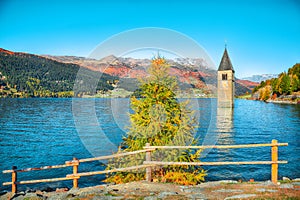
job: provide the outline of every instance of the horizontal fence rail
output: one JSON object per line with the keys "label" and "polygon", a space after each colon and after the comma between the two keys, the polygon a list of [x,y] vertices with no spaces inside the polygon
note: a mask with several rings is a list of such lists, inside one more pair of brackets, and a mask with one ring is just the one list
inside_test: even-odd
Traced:
{"label": "horizontal fence rail", "polygon": [[135,154],[142,153],[150,151],[154,151],[156,149],[154,148],[149,148],[146,150],[139,150],[131,152],[121,153],[107,156],[103,156],[94,158],[80,159],[79,162],[87,162],[101,160],[105,160],[113,158],[121,157],[129,155],[133,155]]}
{"label": "horizontal fence rail", "polygon": [[285,161],[250,161],[232,162],[172,162],[148,161],[147,161],[142,162],[146,165],[179,165],[186,166],[184,165],[201,166],[209,166],[228,165],[246,165],[253,164],[258,165],[277,164],[286,164],[289,162]]}
{"label": "horizontal fence rail", "polygon": [[[48,182],[52,182],[69,180],[73,180],[73,187],[76,188],[78,187],[78,181],[80,177],[111,173],[117,172],[137,170],[138,169],[146,169],[146,181],[152,181],[152,168],[158,166],[165,166],[169,165],[186,166],[190,165],[195,166],[209,166],[232,165],[271,165],[271,179],[274,184],[276,184],[278,179],[278,164],[285,164],[289,162],[283,161],[278,160],[278,146],[288,146],[288,143],[278,143],[277,140],[272,140],[272,143],[264,144],[254,144],[232,145],[220,145],[198,146],[151,146],[148,142],[144,148],[144,149],[131,152],[128,152],[92,158],[79,159],[75,158],[71,161],[66,161],[65,164],[59,165],[47,166],[32,168],[18,169],[14,165],[11,170],[5,170],[1,173],[11,173],[11,182],[4,182],[3,185],[12,185],[11,189],[13,194],[17,192],[17,185],[24,184],[30,184]],[[213,149],[211,148],[220,149],[249,148],[254,148],[256,147],[271,147],[271,161],[247,161],[225,162],[174,162],[152,161],[151,158],[151,152],[152,152],[158,149]],[[80,163],[96,161],[122,157],[132,155],[138,154],[141,153],[145,153],[145,160],[142,165],[98,171],[86,172],[78,172],[78,170]],[[17,173],[28,172],[33,171],[55,169],[62,168],[66,167],[73,167],[73,173],[60,178],[54,178],[34,180],[29,180],[17,181]]]}
{"label": "horizontal fence rail", "polygon": [[[235,145],[217,145],[199,146],[149,146],[145,146],[144,149],[213,149],[211,148],[220,149],[225,149],[242,148],[246,148],[263,147],[270,147],[275,145],[271,143],[272,144],[253,144]],[[288,146],[288,143],[276,143],[276,146]]]}

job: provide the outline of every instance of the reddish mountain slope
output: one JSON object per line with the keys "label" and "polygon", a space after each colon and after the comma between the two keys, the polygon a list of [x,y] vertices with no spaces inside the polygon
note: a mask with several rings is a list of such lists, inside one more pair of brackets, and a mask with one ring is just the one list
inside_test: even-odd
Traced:
{"label": "reddish mountain slope", "polygon": [[246,80],[237,79],[236,82],[242,85],[251,89],[252,89],[257,86],[259,85],[259,83]]}
{"label": "reddish mountain slope", "polygon": [[6,50],[2,48],[0,48],[0,52],[7,53],[5,54],[13,55],[14,53],[14,52]]}

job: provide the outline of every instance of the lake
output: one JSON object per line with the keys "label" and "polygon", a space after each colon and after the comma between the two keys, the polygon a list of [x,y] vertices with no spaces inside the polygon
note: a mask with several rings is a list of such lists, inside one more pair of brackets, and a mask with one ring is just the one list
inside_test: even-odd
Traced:
{"label": "lake", "polygon": [[[0,99],[1,112],[0,117],[0,155],[1,159],[0,170],[10,169],[16,165],[18,169],[60,164],[75,157],[80,158],[86,158],[103,155],[108,155],[115,151],[126,132],[126,128],[129,124],[128,112],[130,112],[129,105],[129,99],[51,99],[34,98],[30,99]],[[218,144],[222,145],[235,144],[270,143],[274,138],[281,142],[286,142],[290,144],[286,147],[279,147],[279,160],[288,160],[288,164],[279,164],[279,179],[284,176],[292,178],[300,178],[300,164],[300,105],[285,105],[235,99],[235,109],[217,109],[216,99],[192,99],[192,109],[194,109],[199,122],[199,127],[195,137],[199,139],[199,144]],[[256,180],[270,180],[270,165],[229,165],[227,166],[206,166],[208,181],[229,179],[246,181],[252,178]],[[270,147],[260,147],[260,148],[209,150],[203,151],[201,161],[245,161],[270,160]],[[57,169],[19,173],[18,180],[36,179],[56,177],[62,177],[73,172],[71,168]],[[21,185],[19,189],[54,187],[72,187],[72,181],[63,181],[45,184]],[[105,175],[85,177],[79,179],[79,187],[94,185],[100,184]],[[82,163],[79,168],[79,172],[105,169],[99,162]],[[0,190],[7,190],[11,187],[2,186],[3,182],[10,181],[10,174],[0,174]]]}

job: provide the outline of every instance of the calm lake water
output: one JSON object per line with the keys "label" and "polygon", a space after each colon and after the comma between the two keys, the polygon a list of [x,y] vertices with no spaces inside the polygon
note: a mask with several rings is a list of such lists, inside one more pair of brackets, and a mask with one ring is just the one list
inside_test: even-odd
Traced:
{"label": "calm lake water", "polygon": [[[124,135],[128,125],[129,99],[124,99],[0,99],[0,156],[1,160],[0,171],[16,166],[20,169],[25,168],[61,164],[68,160],[72,160],[73,157],[84,158],[110,154],[116,150]],[[199,138],[199,144],[237,144],[270,143],[272,139],[276,139],[280,142],[286,142],[290,145],[286,147],[279,147],[279,160],[288,160],[288,164],[279,165],[279,178],[286,176],[292,178],[300,178],[300,105],[287,105],[273,104],[256,101],[235,100],[235,109],[217,109],[216,99],[194,99],[192,106],[199,118],[199,128],[195,137]],[[257,180],[270,180],[270,165],[248,165],[234,166],[210,166],[204,167],[208,173],[207,180],[239,179],[246,180],[253,178]],[[260,148],[207,150],[202,153],[201,161],[247,161],[270,160],[270,146]],[[24,180],[57,177],[62,177],[73,172],[71,168],[18,173],[18,180]],[[72,187],[71,180],[44,184],[22,185],[19,189],[54,187]],[[79,181],[79,187],[100,184],[105,175],[82,177]],[[79,168],[80,172],[105,169],[99,162],[82,163]],[[0,174],[0,190],[5,190],[10,188],[2,186],[3,182],[10,181],[10,174]]]}

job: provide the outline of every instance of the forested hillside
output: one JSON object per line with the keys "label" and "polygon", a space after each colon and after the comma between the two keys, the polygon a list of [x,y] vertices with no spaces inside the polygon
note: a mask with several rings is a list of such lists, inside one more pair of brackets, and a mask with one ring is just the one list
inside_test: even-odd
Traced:
{"label": "forested hillside", "polygon": [[[22,53],[14,53],[0,48],[0,96],[23,97],[69,97],[74,95],[73,88],[80,65],[63,63],[35,55]],[[92,91],[92,88],[87,88],[92,86],[92,83],[88,83],[100,74],[88,69],[84,69],[84,76],[79,81],[85,84],[81,84],[80,92],[75,96],[80,96],[86,93],[91,93],[87,91]],[[113,88],[109,83],[119,78],[104,74],[103,73],[96,89],[96,90],[105,91],[113,89]]]}
{"label": "forested hillside", "polygon": [[275,99],[281,96],[294,95],[296,99],[297,98],[297,94],[300,90],[300,63],[296,63],[293,67],[289,68],[287,73],[285,72],[279,74],[277,78],[273,78],[265,81],[262,81],[258,86],[254,88],[253,93],[253,94],[257,96],[255,97],[261,100]]}

